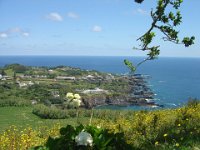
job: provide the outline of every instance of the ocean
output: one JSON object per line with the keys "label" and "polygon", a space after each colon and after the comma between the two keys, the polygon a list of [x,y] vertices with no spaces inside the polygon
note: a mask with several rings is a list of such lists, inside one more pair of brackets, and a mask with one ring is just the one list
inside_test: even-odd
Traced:
{"label": "ocean", "polygon": [[[157,59],[152,61],[148,61],[139,67],[136,73],[141,74],[149,75],[150,76],[147,80],[150,87],[155,94],[155,101],[159,104],[164,105],[164,108],[172,108],[181,106],[187,103],[189,98],[200,98],[200,58],[173,58],[161,57]],[[51,67],[61,65],[76,67],[83,69],[100,71],[112,73],[123,74],[130,72],[126,67],[123,62],[124,59],[128,59],[134,62],[142,61],[145,58],[139,57],[127,57],[97,56],[0,56],[0,68],[7,64],[17,63],[30,66],[46,66]],[[129,107],[123,108],[122,107],[119,109],[147,109],[148,108],[130,106]]]}

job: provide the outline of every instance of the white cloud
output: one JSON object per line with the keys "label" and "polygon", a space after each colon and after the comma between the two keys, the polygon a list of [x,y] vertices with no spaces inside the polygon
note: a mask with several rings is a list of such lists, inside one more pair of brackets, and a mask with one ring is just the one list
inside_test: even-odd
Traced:
{"label": "white cloud", "polygon": [[22,29],[18,27],[14,27],[16,28],[12,28],[8,30],[8,33],[12,34],[13,33],[18,33],[25,37],[27,37],[31,34],[27,32],[26,32]]}
{"label": "white cloud", "polygon": [[24,32],[21,34],[25,37],[28,37],[30,34],[28,32]]}
{"label": "white cloud", "polygon": [[68,12],[67,15],[68,17],[74,19],[78,19],[79,17],[79,15],[73,12]]}
{"label": "white cloud", "polygon": [[140,8],[139,8],[135,11],[138,13],[142,15],[148,15],[150,14],[146,11]]}
{"label": "white cloud", "polygon": [[97,25],[95,25],[94,27],[93,25],[92,31],[95,32],[101,32],[102,31],[102,27]]}
{"label": "white cloud", "polygon": [[0,33],[0,38],[7,38],[8,36],[8,34],[6,33],[2,33],[4,32]]}
{"label": "white cloud", "polygon": [[51,12],[53,13],[49,13],[47,16],[47,20],[48,19],[52,21],[63,21],[63,18],[59,13],[55,12]]}
{"label": "white cloud", "polygon": [[20,35],[26,37],[27,37],[31,34],[29,32],[25,31],[22,29],[18,27],[14,27],[16,28],[12,28],[5,30],[7,31],[0,32],[0,38],[7,38],[9,36],[16,35]]}

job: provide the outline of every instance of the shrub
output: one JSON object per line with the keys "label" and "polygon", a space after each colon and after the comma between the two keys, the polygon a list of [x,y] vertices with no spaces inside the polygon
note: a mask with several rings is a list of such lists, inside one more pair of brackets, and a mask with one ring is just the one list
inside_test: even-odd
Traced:
{"label": "shrub", "polygon": [[120,149],[123,150],[130,150],[133,148],[125,141],[124,134],[122,133],[115,133],[111,132],[107,129],[104,129],[92,126],[86,126],[80,125],[76,127],[74,127],[70,125],[67,126],[60,129],[60,132],[61,136],[59,137],[54,138],[50,137],[49,138],[46,143],[45,147],[41,146],[38,146],[34,148],[35,150],[41,148],[39,149],[58,150],[62,150],[66,149],[71,150],[105,150],[103,149],[116,150]]}
{"label": "shrub", "polygon": [[0,107],[15,106],[17,107],[22,106],[30,106],[31,104],[32,103],[28,100],[22,99],[23,98],[12,97],[14,98],[4,99],[0,99]]}
{"label": "shrub", "polygon": [[7,127],[9,128],[1,133],[0,131],[0,149],[3,150],[27,150],[32,147],[38,145],[44,145],[47,140],[49,136],[58,136],[59,134],[60,125],[58,124],[56,124],[51,127],[47,126],[41,126],[36,130],[30,127],[28,127],[21,129],[20,128],[13,125],[9,127]]}
{"label": "shrub", "polygon": [[57,98],[51,98],[48,100],[52,103],[50,104],[63,104],[64,100],[65,99]]}
{"label": "shrub", "polygon": [[199,100],[195,98],[196,99],[190,98],[189,99],[187,105],[189,107],[196,107],[200,102],[200,100]]}
{"label": "shrub", "polygon": [[55,107],[48,107],[42,104],[40,104],[35,106],[34,107],[32,113],[42,118],[47,119],[62,119],[69,118],[68,112],[64,110],[59,109]]}

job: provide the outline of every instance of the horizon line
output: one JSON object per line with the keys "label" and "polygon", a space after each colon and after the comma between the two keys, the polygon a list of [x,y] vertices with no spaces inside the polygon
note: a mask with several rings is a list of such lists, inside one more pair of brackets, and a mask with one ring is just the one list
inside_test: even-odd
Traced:
{"label": "horizon line", "polygon": [[[128,55],[130,56],[126,55],[0,55],[0,57],[7,57],[5,56],[10,57],[8,56],[13,57],[21,57],[19,56],[23,57],[21,56],[26,57],[31,57],[29,56],[37,57],[35,56],[39,57],[41,56],[44,57],[53,57],[51,56],[60,57],[141,57],[145,58],[147,56],[132,56]],[[200,56],[160,56],[157,58],[155,59],[164,58],[200,58]]]}

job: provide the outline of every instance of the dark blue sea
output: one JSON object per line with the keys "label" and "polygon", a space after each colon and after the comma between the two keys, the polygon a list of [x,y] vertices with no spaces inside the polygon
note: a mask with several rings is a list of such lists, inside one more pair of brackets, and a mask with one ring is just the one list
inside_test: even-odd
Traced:
{"label": "dark blue sea", "polygon": [[[160,104],[164,104],[165,108],[169,108],[178,107],[186,104],[189,98],[200,98],[200,58],[165,58],[161,57],[153,61],[149,61],[142,65],[137,71],[138,74],[143,74],[151,76],[148,80],[149,85],[156,95],[155,96],[155,101]],[[123,63],[123,59],[128,59],[134,62],[142,61],[145,58],[139,57],[114,57],[106,56],[108,57],[92,56],[0,56],[0,65],[1,67],[7,64],[18,63],[25,65],[32,66],[54,66],[63,65],[82,68],[83,69],[94,70],[113,73],[122,74],[128,73],[129,71]],[[140,108],[136,107],[130,106],[125,109],[144,109],[141,106]],[[149,108],[144,108],[145,109]]]}

